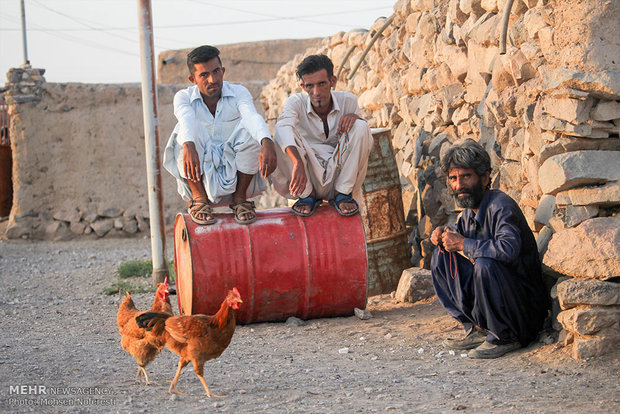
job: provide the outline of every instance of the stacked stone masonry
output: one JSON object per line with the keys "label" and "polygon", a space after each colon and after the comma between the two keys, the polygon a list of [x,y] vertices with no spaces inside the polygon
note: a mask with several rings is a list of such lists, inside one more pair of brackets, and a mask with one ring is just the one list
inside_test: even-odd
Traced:
{"label": "stacked stone masonry", "polygon": [[[436,226],[454,223],[458,214],[437,163],[445,150],[458,139],[474,138],[490,152],[494,166],[492,185],[506,192],[518,202],[536,236],[547,275],[572,277],[575,282],[601,283],[617,287],[620,274],[620,185],[620,33],[616,28],[620,17],[620,2],[597,0],[515,0],[508,20],[507,53],[500,55],[501,19],[506,0],[399,0],[387,28],[381,32],[355,74],[351,71],[389,17],[378,19],[368,31],[355,30],[325,38],[320,48],[308,49],[305,54],[324,53],[331,58],[339,75],[337,89],[349,90],[358,95],[363,114],[373,127],[390,127],[403,191],[403,204],[412,228],[413,264],[428,269],[432,250],[428,237]],[[593,304],[586,298],[569,317],[562,311],[563,338],[572,337],[574,357],[585,358],[612,348],[603,343],[617,344],[620,333],[617,320],[617,304]],[[301,91],[293,70],[305,55],[286,63],[263,92],[262,100],[267,120],[277,117],[288,94]],[[597,331],[577,331],[576,324],[568,321],[603,317],[616,320]],[[353,49],[346,62],[344,58]]]}

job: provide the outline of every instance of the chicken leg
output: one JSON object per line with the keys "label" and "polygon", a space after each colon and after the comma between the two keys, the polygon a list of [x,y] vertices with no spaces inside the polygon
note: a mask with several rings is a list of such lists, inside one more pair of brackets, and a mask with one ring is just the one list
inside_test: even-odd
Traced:
{"label": "chicken leg", "polygon": [[202,384],[205,389],[207,397],[223,397],[225,396],[213,394],[208,387],[205,380],[203,375],[204,371],[204,361],[203,364],[198,364],[197,365],[195,361],[193,361],[194,369],[195,372]]}
{"label": "chicken leg", "polygon": [[180,376],[181,372],[183,368],[188,362],[184,361],[183,358],[180,358],[177,370],[173,379],[170,386],[169,391],[170,394],[183,394],[177,389],[176,385]]}

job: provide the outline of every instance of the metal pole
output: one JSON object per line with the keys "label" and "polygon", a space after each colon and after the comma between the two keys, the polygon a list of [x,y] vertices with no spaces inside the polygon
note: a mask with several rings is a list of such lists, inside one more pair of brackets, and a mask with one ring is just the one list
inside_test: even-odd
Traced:
{"label": "metal pole", "polygon": [[501,23],[500,25],[501,29],[500,36],[500,50],[499,54],[503,56],[506,52],[506,43],[508,24],[511,10],[514,0],[508,0],[505,5],[503,10]]}
{"label": "metal pole", "polygon": [[24,60],[25,64],[29,64],[27,48],[26,27],[25,11],[25,7],[24,0],[21,0],[21,9],[22,31],[23,48],[24,56]]}
{"label": "metal pole", "polygon": [[393,14],[389,19],[387,19],[379,30],[375,34],[366,48],[363,52],[360,58],[356,64],[353,68],[350,74],[348,75],[347,80],[351,80],[355,75],[356,72],[371,48],[382,33],[392,22],[394,18]]}
{"label": "metal pole", "polygon": [[140,35],[140,50],[142,77],[142,96],[144,125],[149,209],[153,270],[152,276],[154,285],[163,282],[168,275],[167,261],[165,257],[165,229],[163,215],[163,201],[160,168],[158,121],[158,112],[157,87],[155,77],[152,18],[150,0],[138,0],[138,15]]}

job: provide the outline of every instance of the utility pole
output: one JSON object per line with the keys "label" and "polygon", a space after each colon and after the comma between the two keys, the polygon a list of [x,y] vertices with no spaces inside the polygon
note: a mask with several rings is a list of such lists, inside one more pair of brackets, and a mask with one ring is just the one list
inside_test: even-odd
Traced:
{"label": "utility pole", "polygon": [[163,203],[158,125],[158,105],[153,46],[153,30],[151,6],[150,0],[138,0],[138,13],[140,36],[140,53],[142,76],[142,97],[145,140],[149,210],[153,271],[152,277],[154,285],[163,282],[168,275],[168,268],[165,256],[165,229],[163,215]]}
{"label": "utility pole", "polygon": [[20,0],[21,4],[21,11],[22,29],[23,47],[24,59],[24,63],[27,65],[31,64],[30,63],[28,59],[27,45],[26,30],[25,8],[25,0]]}

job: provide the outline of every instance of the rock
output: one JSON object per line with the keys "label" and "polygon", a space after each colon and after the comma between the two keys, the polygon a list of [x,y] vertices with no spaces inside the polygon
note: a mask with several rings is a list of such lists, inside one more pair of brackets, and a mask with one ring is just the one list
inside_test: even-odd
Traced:
{"label": "rock", "polygon": [[119,230],[123,228],[124,222],[123,224],[123,219],[119,217],[120,218],[115,218],[113,224],[115,229]]}
{"label": "rock", "polygon": [[543,192],[547,194],[555,194],[559,191],[587,184],[604,183],[610,181],[616,181],[620,180],[620,163],[617,162],[620,158],[620,151],[577,151],[570,153],[555,155],[546,160],[542,165],[539,171],[539,184]]}
{"label": "rock", "polygon": [[541,129],[549,131],[561,132],[568,135],[584,137],[592,137],[593,133],[592,125],[584,123],[582,124],[575,124],[547,115],[542,115],[535,120],[536,123]]}
{"label": "rock", "polygon": [[431,272],[428,270],[417,268],[411,268],[403,270],[394,298],[400,302],[413,302],[433,296],[435,294],[432,282]]}
{"label": "rock", "polygon": [[126,221],[123,225],[122,230],[127,233],[134,234],[138,232],[138,223],[135,219],[131,219]]}
{"label": "rock", "polygon": [[545,225],[539,232],[536,238],[536,242],[538,251],[540,257],[543,257],[547,249],[549,241],[550,241],[553,235],[553,230],[549,227]]}
{"label": "rock", "polygon": [[474,14],[479,16],[483,14],[485,10],[481,6],[481,0],[459,0],[459,7],[462,12],[466,14]]}
{"label": "rock", "polygon": [[620,204],[620,181],[616,181],[600,186],[593,186],[578,188],[560,192],[556,194],[556,204],[561,205],[586,206],[590,205],[605,206],[611,206]]}
{"label": "rock", "polygon": [[106,235],[114,226],[114,219],[110,218],[106,218],[102,219],[99,219],[90,225],[94,231],[98,235],[96,236],[102,237]]}
{"label": "rock", "polygon": [[457,23],[455,24],[462,25],[467,19],[469,15],[465,13],[460,9],[460,0],[450,0],[448,7],[448,16],[452,22]]}
{"label": "rock", "polygon": [[289,317],[286,321],[286,325],[295,327],[304,326],[306,325],[306,322],[298,318],[294,317]]}
{"label": "rock", "polygon": [[77,222],[80,220],[80,216],[79,212],[75,206],[66,206],[66,207],[54,212],[52,216],[55,220],[68,222],[71,223]]}
{"label": "rock", "polygon": [[354,313],[359,319],[363,320],[367,320],[372,318],[373,316],[369,310],[365,309],[354,308]]}
{"label": "rock", "polygon": [[492,74],[492,81],[493,87],[498,93],[511,86],[518,86],[535,77],[537,72],[523,53],[518,49],[513,48],[508,54],[498,56],[494,62]]}
{"label": "rock", "polygon": [[482,0],[481,3],[481,7],[485,10],[489,12],[496,13],[498,12],[498,3],[497,5],[498,0]]}
{"label": "rock", "polygon": [[61,226],[61,222],[59,221],[53,220],[45,226],[45,230],[46,238],[53,238],[59,230]]}
{"label": "rock", "polygon": [[376,87],[372,89],[367,90],[359,96],[358,101],[360,108],[366,108],[372,110],[377,110],[383,107],[386,102],[385,97],[385,86],[381,83]]}
{"label": "rock", "polygon": [[603,139],[587,139],[572,137],[565,137],[553,140],[554,134],[544,132],[541,137],[548,142],[540,147],[539,161],[542,165],[550,156],[583,150],[603,150],[607,151],[611,150],[616,151],[620,150],[620,142],[617,138]]}
{"label": "rock", "polygon": [[542,112],[548,114],[557,119],[563,120],[573,124],[581,124],[590,118],[590,111],[593,105],[594,101],[592,98],[585,99],[559,98],[551,96],[547,96],[542,98],[539,102]]}
{"label": "rock", "polygon": [[566,310],[580,305],[593,306],[616,306],[620,305],[620,283],[601,281],[589,279],[578,279],[570,278],[557,283],[557,294],[561,309]]}
{"label": "rock", "polygon": [[582,336],[576,335],[573,342],[572,349],[572,357],[575,359],[585,359],[602,355],[612,351],[617,350],[620,343],[620,329],[617,325],[605,329],[599,332],[598,335],[586,336]]}
{"label": "rock", "polygon": [[592,109],[591,114],[592,119],[599,121],[607,121],[616,119],[620,119],[620,102],[616,101],[601,101]]}
{"label": "rock", "polygon": [[549,71],[544,73],[541,85],[542,90],[549,91],[561,88],[572,88],[588,92],[597,97],[612,100],[620,100],[620,71],[609,70],[598,72],[582,72],[571,69],[562,68]]}
{"label": "rock", "polygon": [[541,198],[538,206],[536,210],[535,223],[537,226],[536,231],[540,231],[543,226],[549,226],[549,220],[553,217],[556,207],[556,196],[546,194]]}
{"label": "rock", "polygon": [[620,308],[603,308],[597,307],[591,308],[577,307],[559,313],[558,320],[562,325],[564,329],[584,335],[592,335],[605,328],[617,325],[620,321]]}
{"label": "rock", "polygon": [[537,8],[532,8],[526,12],[523,18],[523,22],[526,28],[531,39],[535,39],[539,31],[544,27],[548,26],[543,16],[542,17],[541,9]]}
{"label": "rock", "polygon": [[123,211],[119,208],[115,207],[110,207],[112,208],[104,208],[99,210],[101,211],[98,211],[98,215],[104,217],[113,218],[122,215]]}
{"label": "rock", "polygon": [[501,183],[500,188],[506,191],[517,201],[520,199],[520,191],[518,197],[514,197],[511,190],[520,190],[525,184],[523,181],[522,173],[521,164],[517,162],[506,162],[500,165],[500,177]]}
{"label": "rock", "polygon": [[547,251],[543,259],[543,263],[557,272],[569,276],[605,280],[620,275],[620,217],[601,217],[588,220],[576,227],[559,232],[554,235],[549,243]]}
{"label": "rock", "polygon": [[429,237],[433,228],[433,226],[430,218],[428,215],[424,215],[419,221],[418,225],[417,223],[418,234],[420,238],[425,238]]}
{"label": "rock", "polygon": [[593,217],[597,216],[599,212],[599,208],[595,206],[579,206],[567,205],[566,209],[565,222],[568,227],[574,227],[586,220]]}
{"label": "rock", "polygon": [[82,222],[71,222],[69,227],[72,232],[76,234],[83,234],[86,228],[86,224]]}

